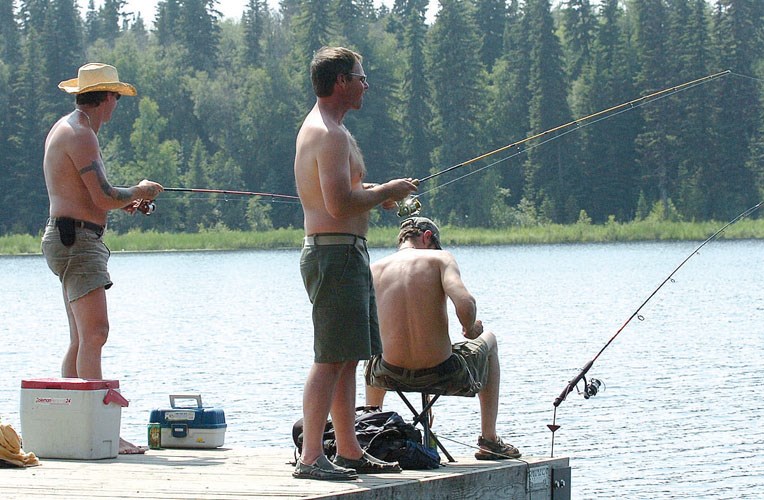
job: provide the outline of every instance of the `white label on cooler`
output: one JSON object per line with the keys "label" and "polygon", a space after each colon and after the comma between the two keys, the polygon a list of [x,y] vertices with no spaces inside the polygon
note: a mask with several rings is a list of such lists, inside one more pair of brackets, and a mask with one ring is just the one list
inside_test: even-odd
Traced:
{"label": "white label on cooler", "polygon": [[42,405],[72,405],[72,398],[62,398],[40,397],[35,397],[35,404]]}

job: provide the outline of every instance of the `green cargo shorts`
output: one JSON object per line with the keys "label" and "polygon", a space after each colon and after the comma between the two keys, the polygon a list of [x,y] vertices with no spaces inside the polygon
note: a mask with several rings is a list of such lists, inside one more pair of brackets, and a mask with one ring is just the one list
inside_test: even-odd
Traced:
{"label": "green cargo shorts", "polygon": [[314,362],[319,363],[330,363],[368,359],[373,355],[382,352],[372,275],[369,267],[370,261],[364,238],[359,237],[357,244],[307,245],[303,247],[300,260],[300,268],[305,288],[312,305],[312,315],[314,330]]}

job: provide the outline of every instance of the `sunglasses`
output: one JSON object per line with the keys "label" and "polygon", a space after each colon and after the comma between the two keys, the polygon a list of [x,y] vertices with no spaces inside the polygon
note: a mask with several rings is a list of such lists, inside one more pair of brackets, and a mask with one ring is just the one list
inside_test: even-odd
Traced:
{"label": "sunglasses", "polygon": [[364,83],[366,83],[367,77],[366,75],[351,72],[346,74],[349,76],[354,77],[358,77],[360,82],[363,84]]}

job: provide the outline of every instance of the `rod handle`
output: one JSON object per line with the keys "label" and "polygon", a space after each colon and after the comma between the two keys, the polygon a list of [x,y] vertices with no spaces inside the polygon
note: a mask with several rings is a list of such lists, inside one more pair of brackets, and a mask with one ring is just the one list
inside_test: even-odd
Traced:
{"label": "rod handle", "polygon": [[553,404],[556,408],[566,399],[567,395],[571,393],[580,380],[582,379],[592,366],[594,362],[594,358],[584,366],[584,367],[578,374],[578,375],[571,380],[556,399],[555,399]]}

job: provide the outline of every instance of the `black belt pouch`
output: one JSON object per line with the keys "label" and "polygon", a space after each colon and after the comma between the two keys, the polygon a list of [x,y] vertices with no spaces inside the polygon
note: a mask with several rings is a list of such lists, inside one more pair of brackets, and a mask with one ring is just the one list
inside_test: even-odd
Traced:
{"label": "black belt pouch", "polygon": [[58,218],[56,221],[56,225],[58,228],[61,242],[63,245],[68,247],[73,245],[75,241],[76,234],[75,229],[75,220],[71,218]]}

